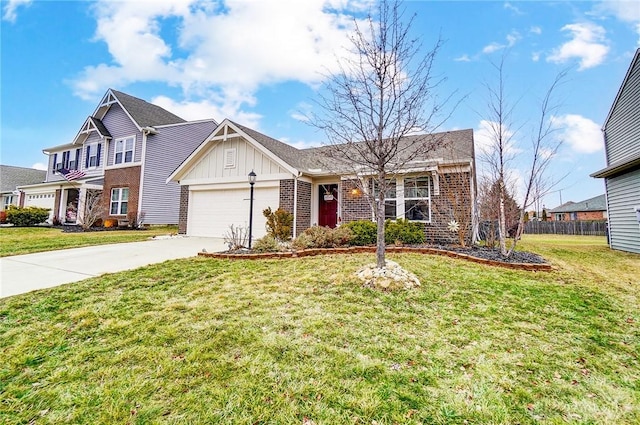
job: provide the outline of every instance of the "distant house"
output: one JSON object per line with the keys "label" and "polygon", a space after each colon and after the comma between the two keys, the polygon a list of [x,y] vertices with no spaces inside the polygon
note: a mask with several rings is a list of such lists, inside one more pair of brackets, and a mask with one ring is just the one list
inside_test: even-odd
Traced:
{"label": "distant house", "polygon": [[606,199],[604,194],[579,202],[574,202],[570,201],[548,211],[550,221],[603,221],[607,219]]}
{"label": "distant house", "polygon": [[10,205],[19,206],[23,206],[25,199],[24,194],[18,189],[20,186],[34,184],[44,182],[46,175],[46,171],[29,168],[4,165],[0,165],[0,193],[1,199],[0,210],[6,210]]}
{"label": "distant house", "polygon": [[79,125],[79,131],[70,142],[42,150],[48,157],[48,169],[43,183],[21,187],[26,196],[25,206],[41,200],[43,205],[51,209],[50,219],[73,224],[82,223],[86,208],[85,204],[89,191],[102,191],[102,219],[115,219],[125,222],[139,221],[143,215],[145,224],[178,224],[180,187],[177,183],[165,181],[168,176],[213,130],[217,124],[213,119],[188,122],[163,108],[122,92],[109,89],[102,98],[94,112]]}
{"label": "distant house", "polygon": [[[253,222],[253,236],[260,237],[266,233],[263,209],[284,208],[294,215],[293,237],[314,225],[333,227],[356,220],[373,220],[373,212],[365,196],[354,183],[353,171],[341,173],[326,168],[328,161],[321,148],[298,149],[251,129],[226,119],[215,130],[169,177],[169,181],[179,182],[182,186],[180,231],[190,236],[223,237],[231,225],[246,225],[249,213],[249,186],[246,176],[253,170],[256,174]],[[450,196],[460,195],[462,208],[469,213],[468,223],[472,227],[473,207],[475,203],[475,167],[473,131],[469,129],[431,135],[442,140],[446,148],[438,148],[427,157],[413,161],[390,181],[393,189],[387,197],[386,218],[393,219],[402,218],[421,223],[428,241],[448,241],[453,236],[447,227],[452,218],[450,214]],[[407,136],[401,143],[420,143],[419,136]],[[361,178],[370,181],[370,177],[365,173]]]}
{"label": "distant house", "polygon": [[633,59],[606,119],[603,128],[607,166],[590,176],[605,179],[610,241],[611,248],[631,252],[640,253],[640,49],[637,49]]}

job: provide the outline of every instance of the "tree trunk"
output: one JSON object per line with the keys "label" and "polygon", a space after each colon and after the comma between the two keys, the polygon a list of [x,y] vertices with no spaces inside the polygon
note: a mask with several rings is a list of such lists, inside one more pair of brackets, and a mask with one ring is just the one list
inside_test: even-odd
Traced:
{"label": "tree trunk", "polygon": [[501,255],[506,256],[508,254],[506,246],[507,233],[506,232],[506,225],[505,202],[505,194],[504,181],[501,180],[499,186],[500,187],[499,192],[499,239],[500,249]]}
{"label": "tree trunk", "polygon": [[385,216],[385,212],[384,197],[381,195],[377,200],[376,204],[377,212],[376,216],[377,226],[377,241],[376,260],[376,264],[379,269],[385,267],[385,236],[384,232]]}

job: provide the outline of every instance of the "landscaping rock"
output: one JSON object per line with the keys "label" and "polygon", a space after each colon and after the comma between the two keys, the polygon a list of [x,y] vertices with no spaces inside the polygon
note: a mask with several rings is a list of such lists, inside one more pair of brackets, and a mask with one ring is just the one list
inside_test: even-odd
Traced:
{"label": "landscaping rock", "polygon": [[387,260],[384,268],[378,268],[376,264],[369,264],[356,272],[356,276],[364,282],[364,286],[369,288],[390,291],[402,289],[412,289],[420,286],[419,279],[412,273],[402,268],[398,263]]}

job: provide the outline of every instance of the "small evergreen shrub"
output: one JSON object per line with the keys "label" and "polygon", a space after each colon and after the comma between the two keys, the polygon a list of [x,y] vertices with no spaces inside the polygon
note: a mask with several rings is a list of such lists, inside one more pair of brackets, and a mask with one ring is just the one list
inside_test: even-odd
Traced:
{"label": "small evergreen shrub", "polygon": [[318,248],[329,248],[345,246],[349,245],[352,238],[352,232],[347,228],[342,228],[342,226],[335,229],[332,229],[328,227],[314,226],[315,227],[308,228],[293,241],[293,247],[297,249]]}
{"label": "small evergreen shrub", "polygon": [[350,230],[352,234],[352,238],[350,242],[351,245],[359,246],[374,245],[377,239],[377,224],[368,220],[359,220],[344,224],[340,228],[346,228]]}
{"label": "small evergreen shrub", "polygon": [[19,227],[24,227],[33,226],[45,222],[49,216],[49,209],[36,207],[23,207],[10,206],[6,211],[7,214],[6,219],[7,222]]}
{"label": "small evergreen shrub", "polygon": [[421,223],[414,222],[404,219],[399,219],[395,221],[386,220],[385,225],[385,243],[390,244],[398,242],[404,244],[421,244],[425,242],[425,235]]}
{"label": "small evergreen shrub", "polygon": [[266,225],[268,234],[279,241],[285,242],[291,240],[293,220],[293,214],[281,208],[274,211],[269,207],[262,211],[267,220]]}
{"label": "small evergreen shrub", "polygon": [[270,235],[266,235],[261,238],[257,239],[252,245],[252,249],[257,252],[263,253],[266,252],[277,252],[281,250],[280,242]]}

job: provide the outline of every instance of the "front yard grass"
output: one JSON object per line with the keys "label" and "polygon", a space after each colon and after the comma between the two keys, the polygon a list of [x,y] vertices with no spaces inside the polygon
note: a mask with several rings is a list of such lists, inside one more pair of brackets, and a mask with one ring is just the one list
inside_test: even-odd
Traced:
{"label": "front yard grass", "polygon": [[573,240],[526,236],[521,248],[541,254],[559,268],[555,271],[534,273],[484,266],[443,257],[402,254],[388,256],[419,277],[423,286],[417,290],[385,293],[363,288],[353,275],[359,267],[375,260],[368,254],[257,261],[196,259],[178,260],[0,300],[0,421],[4,424],[222,423],[227,424],[514,424],[519,423],[640,424],[640,280],[640,256],[612,251],[596,238],[582,246]]}
{"label": "front yard grass", "polygon": [[58,228],[36,227],[0,227],[0,257],[71,248],[116,243],[142,241],[154,236],[175,233],[177,232],[177,226],[158,226],[143,230],[123,230],[88,232],[72,232],[66,233]]}

